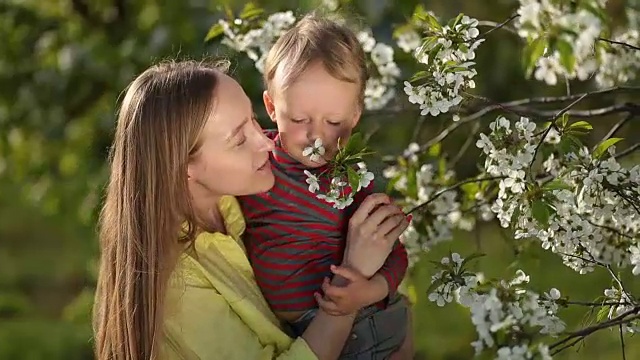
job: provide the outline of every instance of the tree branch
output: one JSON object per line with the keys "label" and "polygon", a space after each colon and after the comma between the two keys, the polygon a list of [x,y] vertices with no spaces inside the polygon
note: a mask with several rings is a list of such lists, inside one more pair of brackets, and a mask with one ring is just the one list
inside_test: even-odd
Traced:
{"label": "tree branch", "polygon": [[598,40],[612,44],[619,45],[626,47],[633,50],[640,51],[640,47],[636,46],[626,43],[603,38],[598,38]]}
{"label": "tree branch", "polygon": [[[635,115],[633,114],[628,114],[627,116],[614,125],[601,141],[602,142],[612,137],[629,121],[635,117]],[[597,146],[597,145],[591,150],[594,151]]]}
{"label": "tree branch", "polygon": [[587,97],[587,94],[584,94],[561,110],[553,115],[553,117],[549,119],[550,124],[542,135],[540,140],[537,145],[534,152],[533,157],[529,166],[529,176],[533,179],[532,169],[536,159],[539,149],[544,142],[545,139],[549,133],[551,129],[556,127],[555,120],[561,117],[566,113],[568,113],[573,106],[574,106],[586,97]]}
{"label": "tree branch", "polygon": [[623,151],[614,155],[613,157],[617,160],[635,152],[639,147],[640,149],[640,143],[636,143]]}
{"label": "tree branch", "polygon": [[[586,328],[568,335],[567,337],[550,345],[549,348],[551,350],[555,349],[572,340],[577,338],[580,340],[591,334],[600,330],[626,323],[640,318],[638,314],[640,311],[640,306],[637,306],[614,318]],[[553,351],[552,355],[556,354],[566,348],[563,347],[557,351]]]}
{"label": "tree branch", "polygon": [[626,355],[624,337],[623,328],[622,324],[619,324],[619,333],[621,345],[622,357],[623,360],[626,360]]}
{"label": "tree branch", "polygon": [[518,17],[520,15],[516,13],[512,15],[507,19],[500,24],[494,23],[495,24],[496,24],[493,28],[482,34],[477,38],[479,39],[483,39],[487,37],[490,33],[496,30],[500,29],[504,27],[509,23]]}
{"label": "tree branch", "polygon": [[[578,118],[587,118],[604,116],[616,113],[625,112],[636,115],[640,114],[640,104],[630,103],[622,103],[603,108],[586,110],[570,110],[565,112],[569,115]],[[552,116],[556,112],[553,110],[541,110],[526,108],[522,108],[518,110],[529,116],[548,117]]]}
{"label": "tree branch", "polygon": [[476,122],[473,127],[467,139],[460,149],[456,155],[450,162],[450,166],[452,167],[456,165],[458,163],[475,139],[475,137],[480,129],[481,122]]}
{"label": "tree branch", "polygon": [[424,202],[416,206],[411,209],[406,213],[407,215],[428,205],[434,201],[446,192],[455,190],[468,183],[473,183],[477,182],[497,180],[506,178],[503,176],[493,176],[495,177],[477,178],[464,180],[457,183],[451,186],[441,190],[435,193],[431,198]]}

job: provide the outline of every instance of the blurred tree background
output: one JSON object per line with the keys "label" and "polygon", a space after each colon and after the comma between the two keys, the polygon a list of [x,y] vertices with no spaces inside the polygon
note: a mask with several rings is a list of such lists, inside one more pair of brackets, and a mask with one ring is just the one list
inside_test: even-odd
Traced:
{"label": "blurred tree background", "polygon": [[[211,25],[224,15],[223,4],[240,11],[246,1],[175,0],[0,0],[0,359],[92,359],[90,318],[96,274],[97,244],[95,222],[106,177],[106,158],[114,126],[116,105],[121,92],[134,76],[158,60],[228,56],[233,61],[233,72],[257,106],[261,104],[262,80],[249,59],[237,57],[220,44],[203,42]],[[535,285],[546,291],[551,286],[586,300],[596,298],[609,281],[607,274],[578,275],[562,266],[560,259],[543,252],[538,246],[527,247],[515,242],[492,223],[469,233],[456,234],[456,239],[425,255],[429,260],[437,259],[450,250],[466,253],[478,248],[490,255],[477,266],[488,275],[502,275],[516,270],[508,267],[518,258]],[[411,273],[418,300],[415,317],[418,359],[470,359],[473,351],[470,343],[477,336],[465,311],[442,310],[427,301],[425,291],[434,268],[422,262]],[[524,80],[519,39],[506,31],[495,31],[478,53],[477,93],[498,101],[546,95],[560,95],[566,92],[564,84],[553,87]],[[392,24],[404,22],[419,2],[444,19],[462,12],[481,20],[504,21],[517,9],[517,0],[464,1],[460,0],[362,0],[353,2],[360,18],[373,28],[378,40],[391,44]],[[400,115],[367,114],[361,126],[371,133],[372,146],[382,153],[399,153],[413,139],[429,139],[451,120],[447,117],[429,118],[415,135],[416,113]],[[577,351],[569,351],[559,359],[608,359],[621,357],[617,332],[602,331]],[[270,11],[293,9],[299,13],[315,8],[315,1],[272,0],[254,2]],[[476,172],[477,151],[472,148],[456,166],[461,177]],[[624,24],[624,6],[639,6],[635,1],[609,0],[609,13],[617,23]],[[448,138],[442,149],[455,153],[470,135],[463,129]],[[417,69],[407,54],[395,52],[406,78]],[[580,325],[586,309],[567,311],[570,329]],[[635,338],[628,339],[627,358],[640,358],[640,348]],[[619,134],[624,138],[640,128],[633,123]],[[600,139],[610,126],[594,130],[593,139]],[[614,117],[596,120],[602,125],[613,124]],[[585,85],[571,84],[574,92],[586,89]],[[262,126],[271,126],[261,112]]]}

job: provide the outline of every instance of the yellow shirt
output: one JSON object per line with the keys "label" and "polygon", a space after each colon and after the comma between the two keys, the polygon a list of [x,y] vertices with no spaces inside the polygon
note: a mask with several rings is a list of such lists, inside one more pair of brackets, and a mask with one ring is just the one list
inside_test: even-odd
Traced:
{"label": "yellow shirt", "polygon": [[224,219],[228,234],[216,233],[202,233],[195,240],[195,251],[183,254],[169,283],[164,322],[164,338],[161,344],[162,359],[223,359],[227,360],[280,359],[317,359],[303,338],[291,339],[281,330],[279,322],[268,306],[257,285],[240,237],[245,229],[245,223],[237,199],[227,196],[220,200],[219,206]]}

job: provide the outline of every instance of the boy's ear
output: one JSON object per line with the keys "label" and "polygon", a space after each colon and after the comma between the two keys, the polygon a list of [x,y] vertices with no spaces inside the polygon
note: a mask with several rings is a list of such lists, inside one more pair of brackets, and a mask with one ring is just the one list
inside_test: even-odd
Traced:
{"label": "boy's ear", "polygon": [[362,114],[362,106],[358,106],[357,110],[356,111],[353,116],[352,123],[352,127],[354,127],[355,128],[358,124]]}
{"label": "boy's ear", "polygon": [[274,123],[276,121],[275,112],[275,106],[272,98],[266,89],[263,93],[263,100],[266,111],[269,116]]}

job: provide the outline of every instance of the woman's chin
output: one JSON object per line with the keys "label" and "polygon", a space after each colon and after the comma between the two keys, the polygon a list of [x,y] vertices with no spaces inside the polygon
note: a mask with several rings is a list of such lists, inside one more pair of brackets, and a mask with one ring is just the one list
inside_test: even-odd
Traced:
{"label": "woman's chin", "polygon": [[269,168],[258,171],[255,178],[256,182],[256,193],[263,193],[268,191],[272,189],[275,183],[275,177],[270,167]]}

